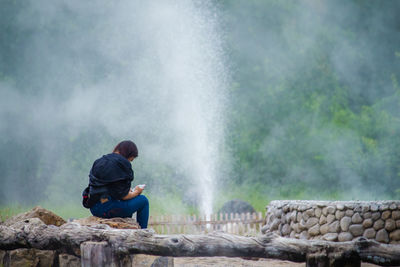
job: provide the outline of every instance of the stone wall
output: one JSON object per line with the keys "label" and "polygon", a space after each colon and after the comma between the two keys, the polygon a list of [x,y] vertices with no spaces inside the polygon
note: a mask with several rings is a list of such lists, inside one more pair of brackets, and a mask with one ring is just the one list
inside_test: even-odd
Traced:
{"label": "stone wall", "polygon": [[267,206],[266,221],[262,231],[265,232],[270,231],[282,236],[300,239],[320,239],[330,241],[349,241],[362,236],[368,239],[373,239],[381,243],[400,244],[400,201],[353,201],[349,202],[341,201],[332,202],[328,201],[286,201],[273,201]]}

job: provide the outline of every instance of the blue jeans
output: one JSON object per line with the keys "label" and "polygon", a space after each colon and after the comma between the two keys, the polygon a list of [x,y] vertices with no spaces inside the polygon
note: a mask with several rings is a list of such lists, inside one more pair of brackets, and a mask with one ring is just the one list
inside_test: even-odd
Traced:
{"label": "blue jeans", "polygon": [[128,200],[116,200],[108,196],[108,201],[104,203],[99,202],[94,205],[90,210],[93,215],[98,217],[105,218],[123,217],[122,218],[132,217],[133,213],[137,211],[137,221],[142,229],[147,228],[149,213],[149,203],[147,198],[143,194],[136,197]]}

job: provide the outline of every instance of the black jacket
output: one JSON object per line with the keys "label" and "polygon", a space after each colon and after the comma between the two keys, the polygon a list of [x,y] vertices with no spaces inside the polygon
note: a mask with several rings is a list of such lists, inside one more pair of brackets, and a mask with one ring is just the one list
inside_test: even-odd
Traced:
{"label": "black jacket", "polygon": [[131,187],[131,183],[134,179],[134,175],[131,163],[124,157],[119,154],[113,153],[103,156],[95,161],[90,171],[89,178],[89,193],[91,197],[97,196],[97,197],[103,194],[108,194],[115,199],[121,199],[128,194]]}

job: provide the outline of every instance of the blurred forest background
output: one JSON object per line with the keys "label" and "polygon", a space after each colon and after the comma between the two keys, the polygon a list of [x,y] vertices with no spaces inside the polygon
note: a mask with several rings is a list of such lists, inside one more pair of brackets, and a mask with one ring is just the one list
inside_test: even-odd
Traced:
{"label": "blurred forest background", "polygon": [[[261,211],[271,199],[303,199],[358,200],[399,199],[400,192],[400,1],[345,0],[321,1],[226,0],[212,2],[212,6],[218,11],[226,63],[230,71],[230,81],[226,97],[224,141],[221,150],[220,171],[216,183],[215,210],[229,199],[238,198],[248,201]],[[55,62],[44,62],[29,53],[35,36],[46,35],[56,36],[46,49],[50,54],[62,36],[72,34],[79,26],[73,23],[74,14],[66,11],[63,16],[71,19],[70,24],[38,23],[36,27],[22,27],[16,19],[27,7],[25,1],[0,0],[0,101],[3,106],[0,110],[0,182],[0,203],[1,208],[27,207],[37,204],[53,207],[68,206],[71,210],[60,212],[66,216],[76,216],[87,211],[79,207],[81,190],[87,185],[87,175],[93,161],[113,148],[120,138],[110,134],[99,126],[87,128],[77,133],[65,130],[56,123],[45,124],[46,118],[31,116],[31,105],[10,96],[4,88],[10,86],[33,101],[51,95],[56,99],[67,99],[70,92],[63,84],[65,77],[54,79]],[[167,204],[176,211],[196,211],[196,199],[186,192],[191,183],[166,163],[151,161],[151,155],[144,155],[134,166],[136,175],[135,183],[147,183],[153,212],[168,212]],[[108,71],[100,65],[93,67],[92,79]],[[132,136],[141,151],[141,136]]]}

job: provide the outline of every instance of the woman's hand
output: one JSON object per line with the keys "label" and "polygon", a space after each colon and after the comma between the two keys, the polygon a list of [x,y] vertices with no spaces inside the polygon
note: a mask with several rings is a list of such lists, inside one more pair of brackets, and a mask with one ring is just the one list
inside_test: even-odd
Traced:
{"label": "woman's hand", "polygon": [[133,189],[131,188],[129,192],[126,196],[121,199],[123,200],[128,200],[134,198],[142,193],[143,189],[137,186],[136,185],[135,189]]}
{"label": "woman's hand", "polygon": [[139,195],[140,195],[144,189],[145,188],[139,187],[141,186],[136,186],[133,191],[134,192],[138,193],[136,194]]}

